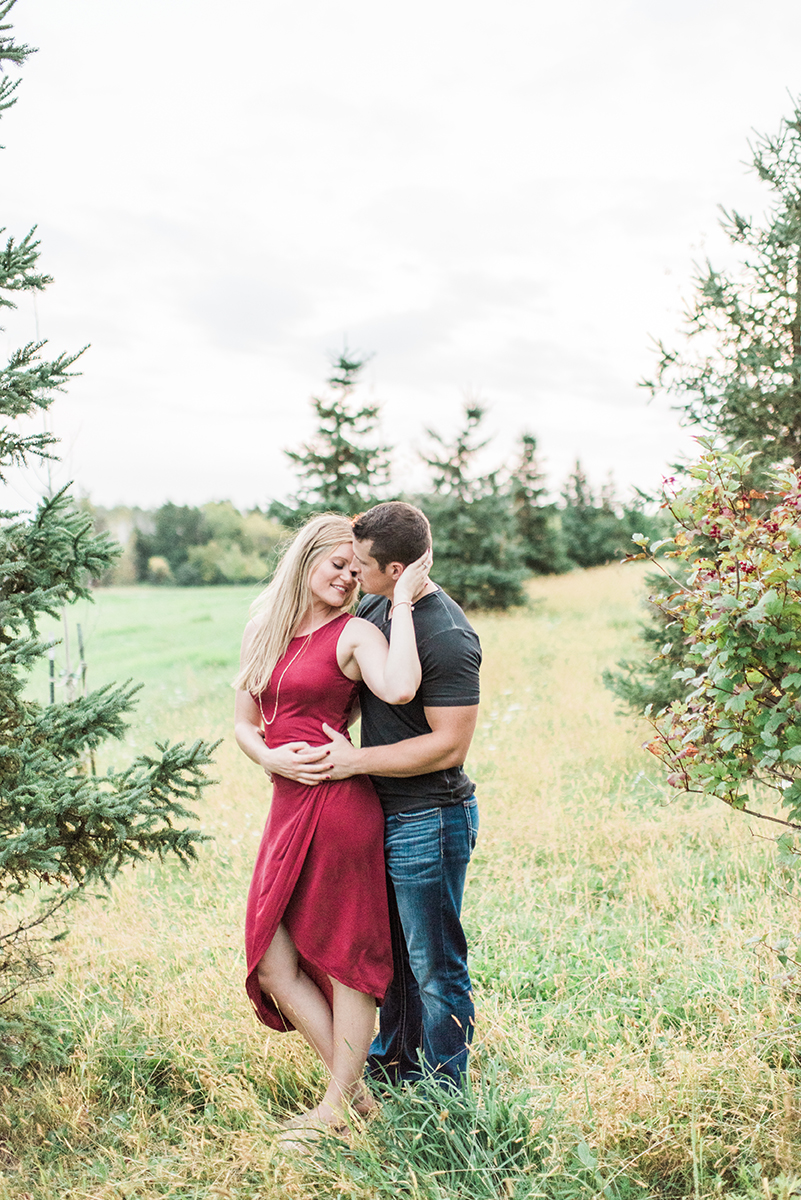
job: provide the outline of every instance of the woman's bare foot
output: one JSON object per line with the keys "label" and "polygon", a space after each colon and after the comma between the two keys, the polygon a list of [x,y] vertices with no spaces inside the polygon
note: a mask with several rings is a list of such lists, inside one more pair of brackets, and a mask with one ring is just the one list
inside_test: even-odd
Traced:
{"label": "woman's bare foot", "polygon": [[366,1083],[360,1082],[354,1092],[351,1103],[355,1112],[361,1116],[368,1117],[377,1113],[379,1109],[379,1103]]}
{"label": "woman's bare foot", "polygon": [[344,1113],[330,1105],[323,1100],[320,1104],[305,1112],[281,1122],[281,1128],[285,1130],[310,1130],[342,1132],[347,1129]]}

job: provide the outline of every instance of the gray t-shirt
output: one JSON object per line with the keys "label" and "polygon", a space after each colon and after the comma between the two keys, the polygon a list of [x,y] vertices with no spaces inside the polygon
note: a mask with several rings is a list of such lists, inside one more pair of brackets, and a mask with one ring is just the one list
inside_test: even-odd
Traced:
{"label": "gray t-shirt", "polygon": [[[425,707],[473,706],[479,703],[479,672],[481,653],[479,639],[460,607],[443,590],[439,589],[415,602],[413,617],[422,672],[421,685],[414,699],[407,705],[390,705],[378,699],[364,685],[361,690],[361,745],[366,746],[387,745],[432,732],[425,716]],[[461,765],[407,778],[371,776],[386,814],[446,806],[470,798],[475,788]],[[361,601],[356,614],[374,623],[388,638],[391,625],[389,600],[381,596],[367,595]]]}

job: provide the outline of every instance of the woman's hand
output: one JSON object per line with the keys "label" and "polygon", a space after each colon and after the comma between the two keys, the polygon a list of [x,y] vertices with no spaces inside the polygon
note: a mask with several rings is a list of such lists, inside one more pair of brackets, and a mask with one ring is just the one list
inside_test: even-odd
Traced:
{"label": "woman's hand", "polygon": [[349,679],[362,679],[372,693],[391,705],[405,705],[415,697],[421,682],[421,668],[416,644],[412,608],[414,600],[426,591],[433,553],[429,550],[405,568],[394,584],[392,616],[388,649],[386,639],[374,625],[358,617],[347,624],[337,643],[337,659],[339,667]]}
{"label": "woman's hand", "polygon": [[326,757],[327,750],[325,746],[311,746],[305,741],[289,743],[267,750],[262,764],[266,774],[271,777],[273,773],[308,786],[318,784],[326,778],[328,767],[320,761]]}
{"label": "woman's hand", "polygon": [[405,567],[395,584],[393,595],[393,606],[402,603],[411,603],[427,587],[429,574],[433,560],[433,555],[430,547],[416,560]]}

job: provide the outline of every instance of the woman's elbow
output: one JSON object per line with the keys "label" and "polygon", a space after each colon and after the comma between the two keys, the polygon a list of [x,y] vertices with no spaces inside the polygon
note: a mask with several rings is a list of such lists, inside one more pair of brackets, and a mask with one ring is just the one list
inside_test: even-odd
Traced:
{"label": "woman's elbow", "polygon": [[248,720],[244,719],[235,722],[234,727],[234,733],[235,739],[240,749],[246,752],[249,745],[253,742],[254,736],[261,737],[261,731]]}
{"label": "woman's elbow", "polygon": [[393,692],[383,698],[386,703],[395,706],[403,706],[411,702],[416,694],[416,690],[408,689]]}

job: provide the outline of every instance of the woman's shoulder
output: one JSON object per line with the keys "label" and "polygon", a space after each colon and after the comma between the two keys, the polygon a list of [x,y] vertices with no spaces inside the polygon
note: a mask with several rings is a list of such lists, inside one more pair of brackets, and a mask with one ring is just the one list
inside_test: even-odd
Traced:
{"label": "woman's shoulder", "polygon": [[255,618],[250,618],[246,624],[243,632],[242,643],[243,646],[248,646],[255,636],[260,627],[260,622]]}
{"label": "woman's shoulder", "polygon": [[371,622],[352,613],[342,614],[346,619],[341,628],[340,637],[350,641],[355,644],[373,636],[379,632]]}

